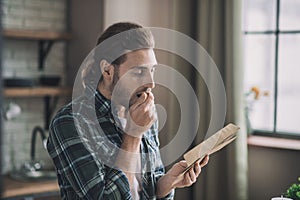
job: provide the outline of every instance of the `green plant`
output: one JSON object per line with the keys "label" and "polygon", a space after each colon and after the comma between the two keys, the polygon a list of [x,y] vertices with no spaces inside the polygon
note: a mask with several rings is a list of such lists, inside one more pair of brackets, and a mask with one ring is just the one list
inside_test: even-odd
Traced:
{"label": "green plant", "polygon": [[[296,200],[300,200],[300,183],[297,184],[295,183],[291,185],[287,190],[285,194],[285,197],[292,198],[290,199]],[[299,183],[300,181],[300,176],[298,179]]]}

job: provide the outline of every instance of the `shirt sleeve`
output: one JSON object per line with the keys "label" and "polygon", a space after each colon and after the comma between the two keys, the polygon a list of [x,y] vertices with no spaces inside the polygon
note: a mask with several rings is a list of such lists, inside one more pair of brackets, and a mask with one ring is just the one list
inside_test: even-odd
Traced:
{"label": "shirt sleeve", "polygon": [[98,161],[83,143],[75,127],[72,117],[68,116],[59,119],[53,120],[50,126],[50,130],[47,145],[47,149],[56,167],[60,182],[61,192],[68,193],[70,189],[74,191],[79,198],[88,200],[93,199],[131,199],[129,184],[126,176],[122,171],[106,167]]}
{"label": "shirt sleeve", "polygon": [[[165,174],[163,170],[165,169],[163,168],[159,168],[161,169],[156,170],[155,176],[156,182],[157,183],[159,179],[160,178]],[[175,192],[174,188],[168,195],[162,198],[159,199],[161,200],[173,200],[174,198]]]}
{"label": "shirt sleeve", "polygon": [[[157,183],[160,178],[165,175],[165,173],[163,165],[162,165],[158,167],[155,172],[155,182]],[[174,198],[175,192],[174,188],[168,195],[163,198],[159,198],[162,200],[173,200]]]}

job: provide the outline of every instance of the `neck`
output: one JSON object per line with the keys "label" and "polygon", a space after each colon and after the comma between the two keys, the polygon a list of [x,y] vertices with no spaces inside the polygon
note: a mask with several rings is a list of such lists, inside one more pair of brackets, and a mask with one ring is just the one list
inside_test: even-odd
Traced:
{"label": "neck", "polygon": [[112,95],[112,93],[110,87],[104,86],[106,85],[102,82],[99,83],[97,88],[100,93],[106,98],[110,100]]}
{"label": "neck", "polygon": [[[111,100],[112,92],[110,91],[112,91],[110,87],[106,86],[103,82],[101,82],[99,83],[97,88],[100,93],[106,98],[110,100]],[[115,108],[114,112],[116,112],[113,114],[117,114],[120,117],[125,118],[126,112],[125,114],[126,110],[125,107],[121,105],[117,104],[113,104],[115,105],[113,107]]]}

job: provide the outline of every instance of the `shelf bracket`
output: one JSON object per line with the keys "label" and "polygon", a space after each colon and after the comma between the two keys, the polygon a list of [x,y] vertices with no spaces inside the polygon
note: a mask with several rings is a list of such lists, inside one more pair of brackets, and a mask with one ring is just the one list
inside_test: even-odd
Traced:
{"label": "shelf bracket", "polygon": [[44,69],[45,61],[46,58],[54,42],[55,41],[47,40],[41,40],[39,41],[38,56],[39,54],[38,62],[39,62],[38,64],[38,68],[40,71]]}
{"label": "shelf bracket", "polygon": [[51,102],[51,96],[47,96],[45,97],[44,98],[45,107],[44,116],[45,114],[44,119],[45,125],[44,129],[47,130],[49,129],[50,122],[52,113],[53,113],[54,109],[55,109],[58,102],[59,96],[56,96],[52,97],[53,99],[52,105]]}

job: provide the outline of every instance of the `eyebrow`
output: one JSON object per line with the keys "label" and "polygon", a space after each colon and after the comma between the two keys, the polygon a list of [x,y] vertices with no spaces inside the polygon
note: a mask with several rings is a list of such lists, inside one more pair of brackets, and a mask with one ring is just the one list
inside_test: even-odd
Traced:
{"label": "eyebrow", "polygon": [[[150,67],[146,66],[141,66],[143,65],[139,66],[133,66],[129,69],[147,69]],[[154,65],[153,65],[149,68],[155,68],[159,65],[156,64]]]}

